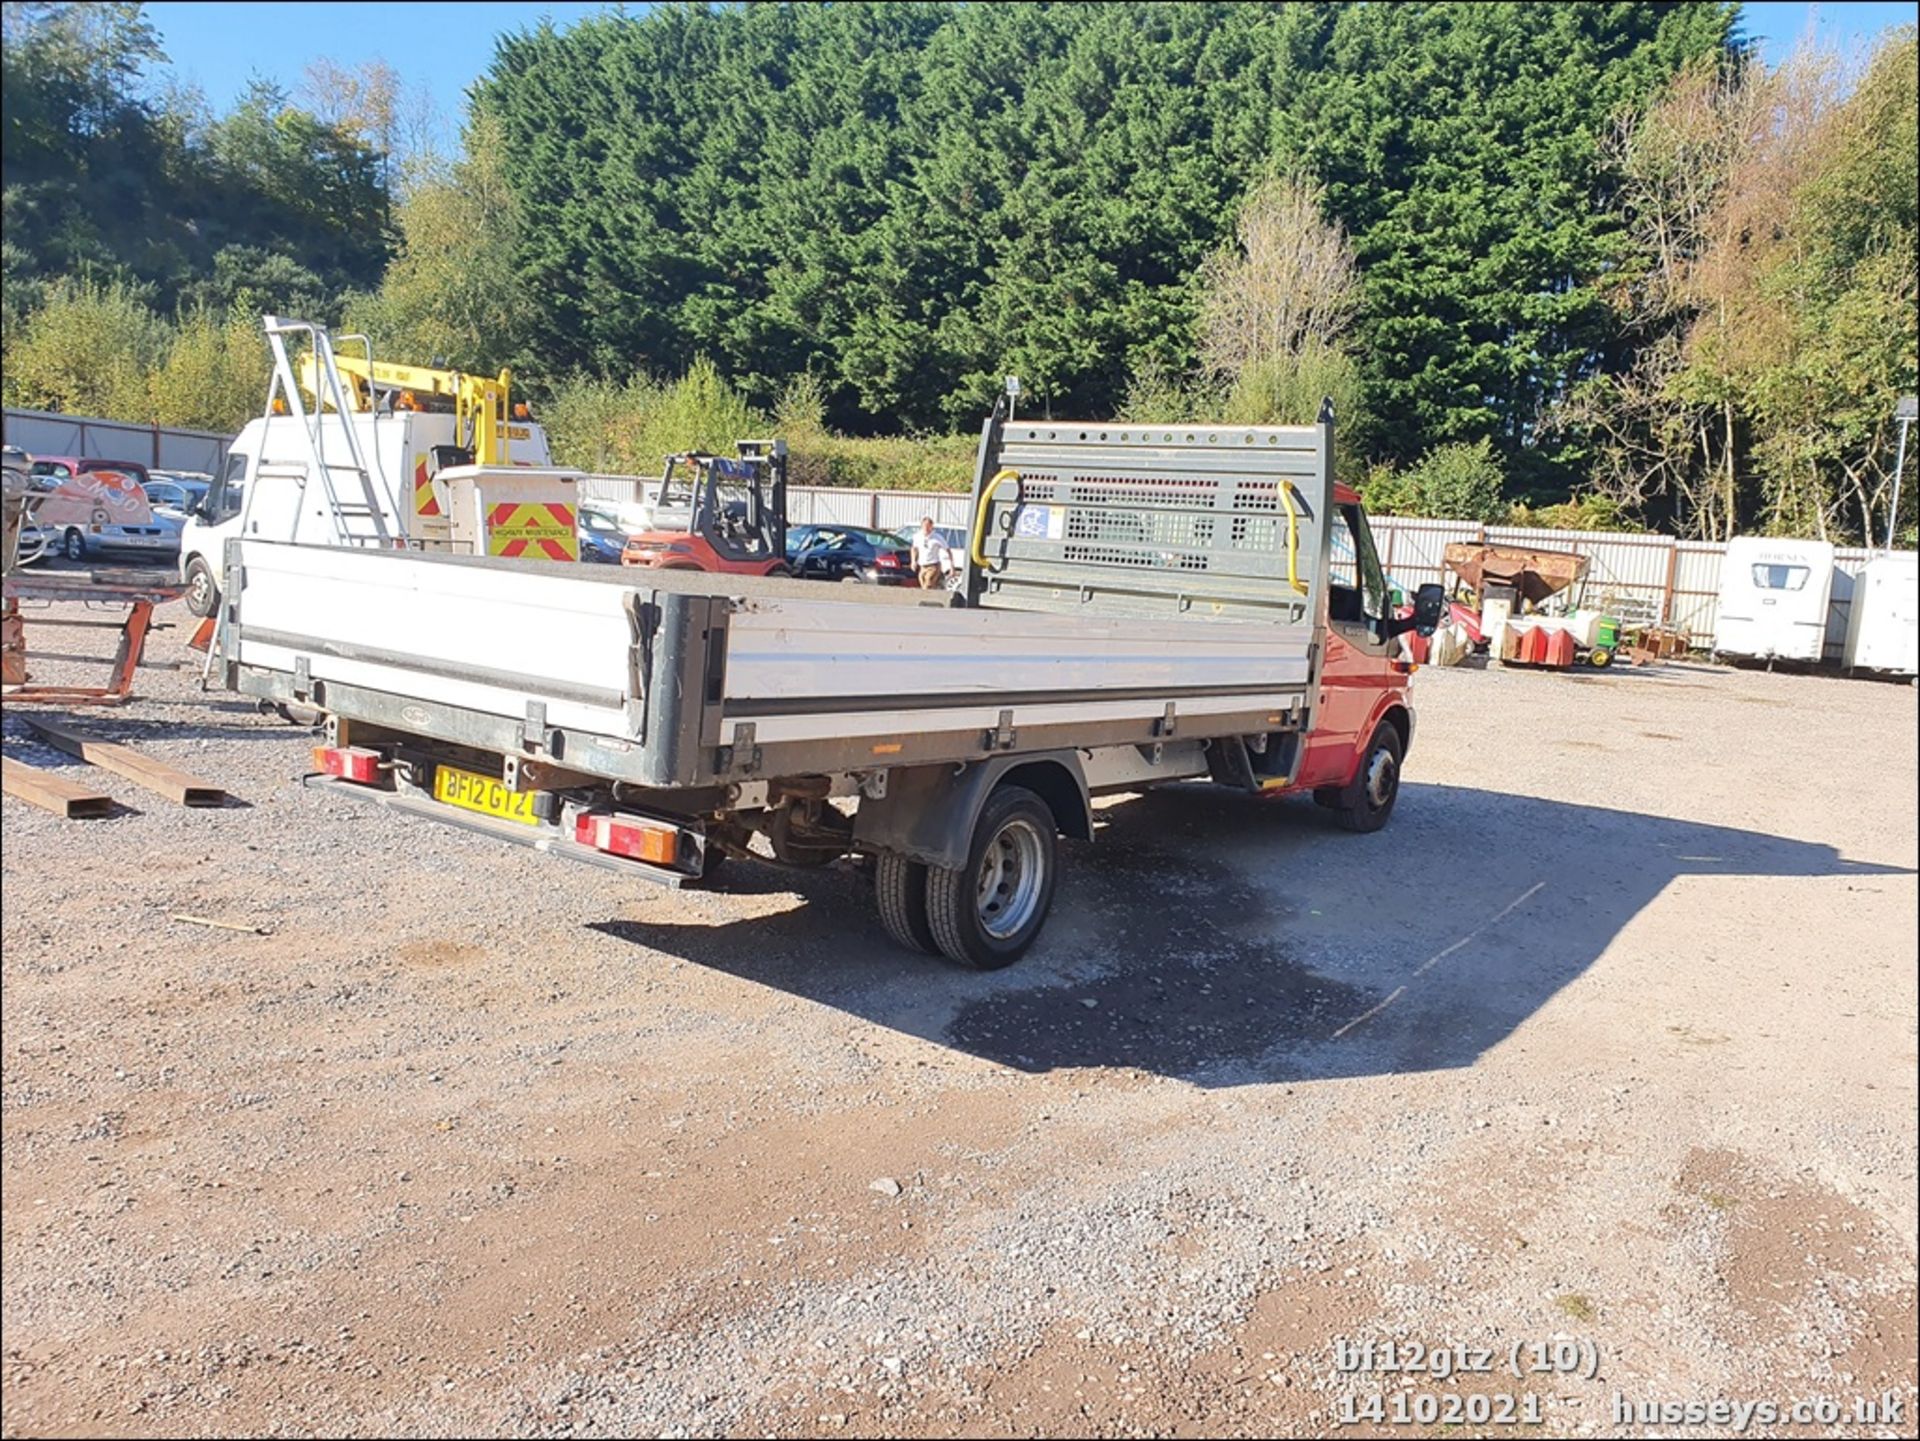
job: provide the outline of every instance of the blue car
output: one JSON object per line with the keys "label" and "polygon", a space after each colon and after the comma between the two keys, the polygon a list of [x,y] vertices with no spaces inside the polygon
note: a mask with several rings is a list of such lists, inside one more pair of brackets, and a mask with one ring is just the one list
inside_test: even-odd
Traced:
{"label": "blue car", "polygon": [[593,563],[620,564],[627,536],[617,521],[610,513],[581,506],[577,512],[577,531],[580,561]]}

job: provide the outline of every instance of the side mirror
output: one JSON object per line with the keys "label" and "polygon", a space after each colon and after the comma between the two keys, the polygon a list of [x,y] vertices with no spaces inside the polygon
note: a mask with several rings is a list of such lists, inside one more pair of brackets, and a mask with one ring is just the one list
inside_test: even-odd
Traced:
{"label": "side mirror", "polygon": [[1421,636],[1431,636],[1447,616],[1449,608],[1444,586],[1437,583],[1426,583],[1416,589],[1413,607],[1414,630]]}

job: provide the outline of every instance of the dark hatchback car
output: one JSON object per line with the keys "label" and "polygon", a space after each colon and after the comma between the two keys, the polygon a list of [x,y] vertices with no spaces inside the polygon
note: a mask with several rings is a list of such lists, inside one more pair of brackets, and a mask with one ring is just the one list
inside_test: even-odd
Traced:
{"label": "dark hatchback car", "polygon": [[806,579],[884,584],[911,584],[917,581],[910,564],[910,549],[895,535],[859,527],[819,525],[806,545],[795,553],[791,562],[795,576]]}

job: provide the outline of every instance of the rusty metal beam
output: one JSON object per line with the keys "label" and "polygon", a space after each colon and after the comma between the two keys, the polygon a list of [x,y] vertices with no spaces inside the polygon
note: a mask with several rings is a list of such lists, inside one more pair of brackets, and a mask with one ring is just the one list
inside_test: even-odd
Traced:
{"label": "rusty metal beam", "polygon": [[108,795],[90,791],[48,771],[8,757],[0,757],[0,787],[5,793],[63,818],[70,819],[106,816],[110,813],[113,802]]}
{"label": "rusty metal beam", "polygon": [[26,715],[21,720],[47,742],[61,750],[121,776],[176,803],[188,806],[218,806],[226,800],[225,790],[130,747],[107,741],[50,721]]}

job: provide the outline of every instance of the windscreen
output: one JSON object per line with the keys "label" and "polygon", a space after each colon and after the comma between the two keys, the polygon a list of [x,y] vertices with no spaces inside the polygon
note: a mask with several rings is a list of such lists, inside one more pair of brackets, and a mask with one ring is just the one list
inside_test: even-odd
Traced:
{"label": "windscreen", "polygon": [[244,491],[249,457],[243,452],[234,452],[229,455],[223,469],[214,479],[200,505],[201,515],[210,520],[217,520],[240,513],[243,507]]}
{"label": "windscreen", "polygon": [[1771,563],[1757,563],[1752,566],[1753,581],[1759,588],[1773,590],[1798,591],[1804,588],[1810,574],[1809,567],[1802,565]]}
{"label": "windscreen", "polygon": [[134,462],[95,460],[82,460],[79,467],[83,473],[107,471],[128,476],[144,485],[150,476],[145,466]]}

